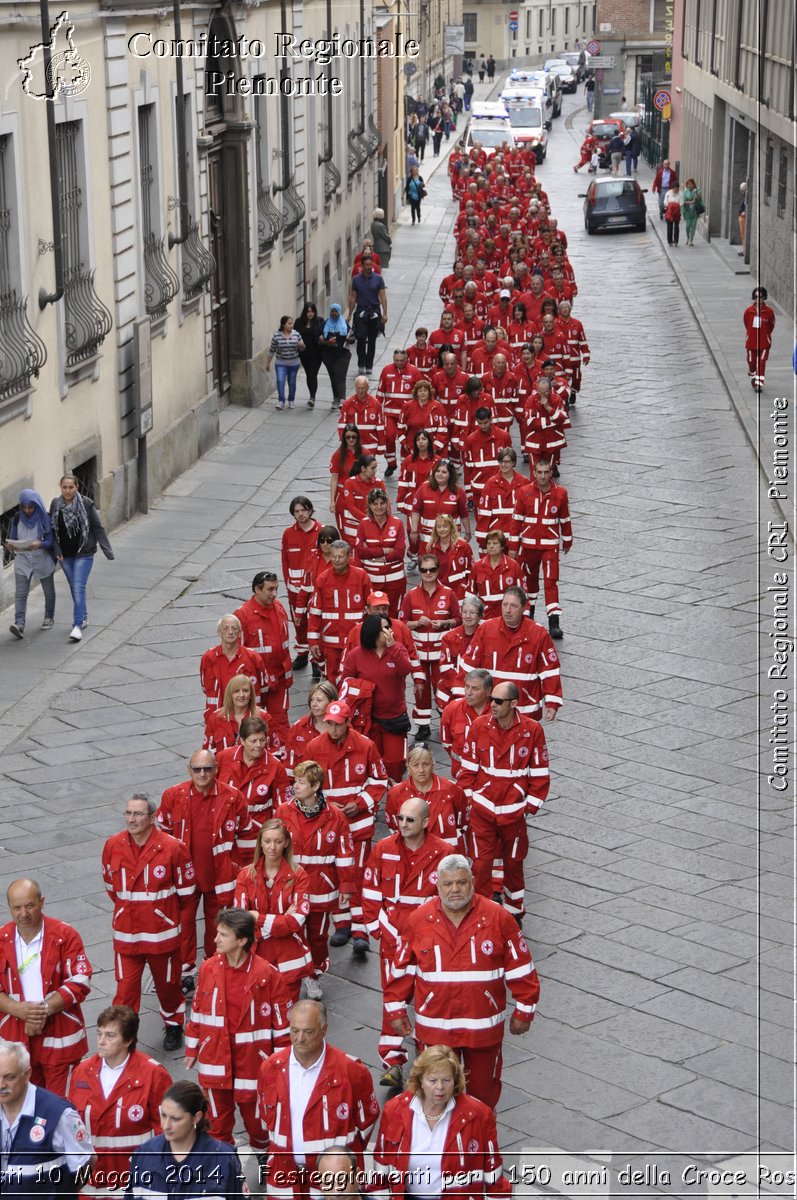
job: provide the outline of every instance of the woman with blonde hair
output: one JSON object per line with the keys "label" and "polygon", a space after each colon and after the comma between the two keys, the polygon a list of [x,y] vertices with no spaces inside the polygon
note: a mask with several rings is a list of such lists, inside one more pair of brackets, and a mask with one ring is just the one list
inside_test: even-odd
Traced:
{"label": "woman with blonde hair", "polygon": [[234,905],[250,912],[256,923],[255,955],[267,961],[279,971],[287,986],[294,1004],[299,998],[302,980],[312,973],[312,960],[305,934],[305,923],[310,910],[310,893],[309,878],[305,870],[294,863],[292,851],[292,835],[282,820],[272,817],[263,823],[257,835],[252,864],[239,872],[236,882]]}
{"label": "woman with blonde hair", "polygon": [[429,819],[428,832],[450,843],[454,849],[464,851],[468,826],[468,803],[464,792],[457,784],[440,774],[436,774],[433,755],[425,746],[415,745],[406,756],[407,778],[388,789],[385,806],[385,821],[392,834],[399,831],[398,814],[404,802],[412,798],[421,798],[429,805]]}
{"label": "woman with blonde hair", "polygon": [[468,542],[460,536],[456,521],[449,515],[444,513],[438,515],[435,519],[431,534],[426,546],[426,552],[436,555],[439,565],[439,582],[451,589],[460,601],[464,598],[468,588],[473,560],[473,552]]}
{"label": "woman with blonde hair", "polygon": [[[269,714],[258,706],[255,688],[250,678],[244,674],[234,675],[226,686],[222,706],[214,711],[208,711],[205,716],[205,731],[203,747],[216,753],[238,744],[240,723],[247,717],[258,717],[264,721],[268,730]],[[276,745],[272,739],[272,748],[276,748],[281,744],[277,738]]]}
{"label": "woman with blonde hair", "polygon": [[463,1067],[454,1051],[447,1046],[437,1045],[425,1048],[417,1057],[410,1071],[406,1090],[386,1103],[379,1123],[374,1154],[376,1172],[388,1180],[392,1197],[434,1198],[458,1196],[470,1200],[484,1196],[494,1198],[511,1195],[511,1185],[504,1177],[497,1137],[495,1113],[485,1104],[467,1094]]}

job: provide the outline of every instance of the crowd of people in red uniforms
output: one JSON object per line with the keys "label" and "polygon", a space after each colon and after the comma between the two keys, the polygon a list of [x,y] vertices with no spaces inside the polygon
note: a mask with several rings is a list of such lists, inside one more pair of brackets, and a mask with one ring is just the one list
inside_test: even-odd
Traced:
{"label": "crowd of people in red uniforms", "polygon": [[[355,959],[365,959],[371,941],[379,945],[384,1007],[379,1047],[385,1085],[401,1086],[414,1000],[416,1046],[451,1044],[466,1065],[469,1093],[493,1106],[499,1097],[507,986],[516,1000],[509,1032],[524,1033],[533,1016],[540,985],[522,931],[527,824],[548,795],[549,771],[544,723],[554,719],[563,701],[556,642],[560,638],[559,559],[573,544],[567,490],[556,481],[589,350],[582,323],[571,314],[577,290],[563,234],[533,173],[534,155],[508,149],[487,160],[479,147],[450,157],[451,188],[457,208],[453,270],[441,281],[438,326],[416,328],[414,345],[395,350],[375,387],[362,375],[342,405],[330,471],[330,523],[321,523],[308,496],[295,495],[282,539],[281,569],[256,572],[247,601],[217,621],[218,642],[202,655],[198,673],[205,698],[204,740],[187,761],[187,779],[167,788],[158,803],[141,793],[126,802],[124,831],[108,839],[101,865],[114,909],[115,1022],[128,1029],[123,1010],[138,1012],[144,967],[150,967],[170,1051],[183,1045],[210,1102],[211,1134],[230,1141],[237,1104],[255,1150],[269,1146],[257,1100],[258,1064],[286,1042],[288,1013],[301,995],[319,1001],[331,946],[351,944]],[[288,707],[296,673],[312,674],[306,714],[291,723]],[[440,714],[440,739],[450,758],[450,779],[437,771],[428,747],[435,710]],[[63,1088],[63,1075],[86,1049],[84,1036],[42,1079]],[[74,1006],[85,995],[92,970],[77,939]],[[482,930],[464,954],[457,911]],[[474,999],[467,982],[473,971],[495,980]],[[204,916],[204,961],[196,974],[199,906]],[[389,835],[373,844],[381,804]],[[541,573],[546,623],[535,620]],[[384,482],[397,473],[394,499]]]}

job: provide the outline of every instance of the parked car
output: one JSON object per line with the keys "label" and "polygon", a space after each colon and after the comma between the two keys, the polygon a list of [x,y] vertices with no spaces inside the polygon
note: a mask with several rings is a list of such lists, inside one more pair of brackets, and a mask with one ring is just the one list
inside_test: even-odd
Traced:
{"label": "parked car", "polygon": [[628,129],[641,126],[643,118],[641,114],[637,111],[627,111],[611,113],[609,119],[621,121],[624,127]]}
{"label": "parked car", "polygon": [[589,56],[588,52],[584,50],[584,62],[582,65],[581,52],[565,52],[560,56],[562,61],[572,67],[575,72],[577,81],[580,82],[584,79],[588,68]]}
{"label": "parked car", "polygon": [[561,86],[563,93],[574,94],[577,90],[578,80],[576,70],[573,66],[565,62],[558,64],[555,68],[555,72],[559,77]]}
{"label": "parked car", "polygon": [[596,138],[598,145],[599,163],[600,167],[610,167],[610,156],[608,150],[608,144],[618,131],[623,132],[625,127],[622,120],[612,117],[596,118],[589,124],[587,132]]}
{"label": "parked car", "polygon": [[558,74],[549,72],[548,76],[551,82],[553,107],[551,116],[555,118],[561,115],[562,109],[562,87],[561,80]]}
{"label": "parked car", "polygon": [[584,200],[584,221],[586,233],[592,235],[601,229],[622,228],[632,228],[643,232],[646,228],[646,204],[644,196],[647,189],[642,189],[636,180],[611,177],[591,180],[585,193],[578,193]]}

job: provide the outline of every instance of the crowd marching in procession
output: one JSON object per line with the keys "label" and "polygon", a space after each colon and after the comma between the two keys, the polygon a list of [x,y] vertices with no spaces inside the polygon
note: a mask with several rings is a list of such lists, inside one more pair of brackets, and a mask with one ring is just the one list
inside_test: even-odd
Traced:
{"label": "crowd marching in procession", "polygon": [[[271,1198],[366,1190],[427,1200],[446,1195],[496,1197],[511,1192],[495,1136],[504,1036],[528,1033],[541,988],[523,928],[528,823],[549,795],[546,728],[562,707],[560,561],[573,544],[567,489],[558,481],[590,351],[583,324],[573,313],[579,289],[549,198],[535,178],[535,152],[506,146],[489,158],[479,144],[450,154],[449,177],[455,209],[451,270],[439,284],[440,305],[372,381],[376,338],[385,328],[389,290],[371,240],[356,257],[348,303],[331,305],[326,321],[308,304],[296,326],[285,317],[271,347],[282,374],[281,405],[294,403],[298,354],[315,391],[319,364],[329,369],[338,421],[330,467],[330,513],[320,521],[308,496],[296,494],[286,515],[281,561],[255,573],[249,598],[234,612],[218,614],[217,639],[197,664],[204,700],[204,738],[160,798],[130,795],[98,864],[110,899],[116,994],[97,1019],[96,1053],[91,1055],[82,1009],[93,973],[78,929],[48,916],[37,881],[19,878],[7,889],[11,921],[0,930],[0,1139],[4,1193],[94,1197],[233,1196],[246,1190],[233,1137],[237,1111]],[[322,986],[331,951],[347,946],[356,961],[378,948],[383,1012],[378,1051],[389,1099],[380,1112],[369,1069],[328,1039]],[[181,1051],[196,1080],[173,1082],[167,1068],[136,1048],[144,968],[157,990],[165,1051]],[[97,517],[78,500],[68,477],[52,525],[74,550],[80,531],[111,553]],[[38,500],[30,500],[26,529],[46,559]],[[440,772],[427,745],[437,724],[451,767]],[[292,723],[289,708],[303,674],[309,685],[305,713]],[[353,352],[359,372],[348,396],[344,376]],[[85,571],[73,633],[85,623]]]}

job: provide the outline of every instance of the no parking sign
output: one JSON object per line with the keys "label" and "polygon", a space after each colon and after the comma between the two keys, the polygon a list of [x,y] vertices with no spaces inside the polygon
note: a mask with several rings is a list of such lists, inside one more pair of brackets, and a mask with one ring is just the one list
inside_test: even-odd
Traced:
{"label": "no parking sign", "polygon": [[656,92],[654,96],[654,106],[660,111],[662,111],[671,104],[671,93],[668,91],[663,89]]}

